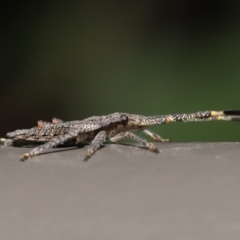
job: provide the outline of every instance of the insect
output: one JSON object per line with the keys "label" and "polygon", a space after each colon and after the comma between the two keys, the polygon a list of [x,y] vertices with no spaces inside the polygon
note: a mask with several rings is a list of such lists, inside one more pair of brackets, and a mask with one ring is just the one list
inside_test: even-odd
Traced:
{"label": "insect", "polygon": [[106,139],[110,139],[110,141],[115,142],[125,139],[132,139],[140,143],[145,148],[156,153],[160,152],[154,144],[143,139],[133,133],[134,131],[138,130],[142,131],[149,136],[155,141],[160,142],[168,142],[169,140],[163,138],[147,129],[147,126],[165,124],[175,122],[208,121],[217,121],[221,120],[228,121],[240,121],[240,110],[226,110],[222,111],[201,111],[194,113],[151,116],[145,116],[133,114],[117,112],[106,116],[94,116],[81,120],[65,122],[53,117],[52,122],[38,121],[36,126],[29,129],[17,130],[7,133],[7,139],[1,137],[0,142],[4,145],[16,145],[19,143],[25,142],[44,143],[41,145],[34,148],[29,152],[24,154],[19,160],[24,161],[38,154],[47,149],[53,148],[65,143],[74,141],[77,146],[85,142],[90,142],[90,145],[87,150],[84,160],[89,159],[103,144]]}

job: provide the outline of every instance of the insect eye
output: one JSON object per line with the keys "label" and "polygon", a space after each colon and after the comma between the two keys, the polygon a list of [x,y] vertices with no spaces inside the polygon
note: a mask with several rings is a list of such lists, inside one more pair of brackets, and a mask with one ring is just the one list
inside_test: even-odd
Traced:
{"label": "insect eye", "polygon": [[125,115],[121,115],[121,118],[122,122],[126,123],[128,121],[128,117]]}

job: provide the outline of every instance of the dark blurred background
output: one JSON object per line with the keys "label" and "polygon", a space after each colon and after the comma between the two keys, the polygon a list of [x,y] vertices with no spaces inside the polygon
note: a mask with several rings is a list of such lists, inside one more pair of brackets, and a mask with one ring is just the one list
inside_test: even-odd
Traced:
{"label": "dark blurred background", "polygon": [[[174,113],[240,108],[239,88],[240,84],[240,1],[202,0],[204,1],[181,0],[103,1],[55,1],[49,0],[28,2],[18,1],[7,1],[2,7],[0,49],[1,84],[0,91],[0,136],[4,137],[7,132],[17,129],[34,127],[37,120],[49,120],[53,117],[69,120],[81,119],[94,115],[103,115],[119,111],[148,115]],[[220,123],[178,123],[151,128],[156,132],[175,141],[240,141],[240,126],[236,123]]]}

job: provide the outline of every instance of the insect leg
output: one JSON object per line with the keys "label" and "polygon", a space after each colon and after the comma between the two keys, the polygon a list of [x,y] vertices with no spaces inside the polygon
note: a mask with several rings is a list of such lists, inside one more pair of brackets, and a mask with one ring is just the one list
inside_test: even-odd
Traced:
{"label": "insect leg", "polygon": [[83,133],[81,133],[77,135],[76,141],[76,145],[80,146],[88,137],[87,134]]}
{"label": "insect leg", "polygon": [[153,143],[149,142],[148,142],[144,139],[143,139],[131,132],[122,132],[124,133],[120,133],[115,136],[109,139],[113,142],[117,142],[121,140],[126,139],[128,138],[136,141],[143,145],[145,148],[151,151],[158,153],[161,152],[158,149]]}
{"label": "insect leg", "polygon": [[19,159],[22,161],[24,161],[38,154],[47,149],[50,149],[64,143],[65,142],[72,140],[77,137],[75,133],[66,133],[68,134],[60,135],[52,139],[48,142],[40,146],[33,149],[28,153],[26,153]]}
{"label": "insect leg", "polygon": [[104,131],[100,131],[95,137],[91,143],[89,148],[88,149],[86,155],[84,159],[85,161],[89,159],[101,146],[105,140],[106,138],[106,132]]}
{"label": "insect leg", "polygon": [[9,146],[13,145],[14,141],[11,139],[0,138],[0,144],[4,146]]}
{"label": "insect leg", "polygon": [[154,141],[159,142],[170,142],[170,140],[168,139],[164,139],[159,135],[147,129],[143,130],[144,133],[152,138]]}

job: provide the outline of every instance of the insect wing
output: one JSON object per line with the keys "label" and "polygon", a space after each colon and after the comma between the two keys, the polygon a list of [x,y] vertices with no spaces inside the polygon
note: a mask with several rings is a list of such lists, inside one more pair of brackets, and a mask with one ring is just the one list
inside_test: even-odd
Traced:
{"label": "insect wing", "polygon": [[86,123],[82,124],[81,128],[79,129],[78,130],[78,134],[81,133],[85,133],[97,130],[108,125],[107,123],[103,123],[89,122],[90,123]]}

